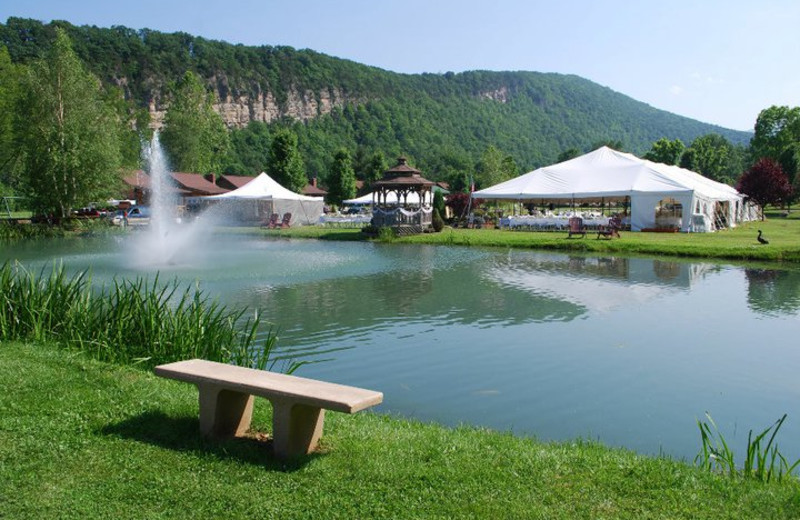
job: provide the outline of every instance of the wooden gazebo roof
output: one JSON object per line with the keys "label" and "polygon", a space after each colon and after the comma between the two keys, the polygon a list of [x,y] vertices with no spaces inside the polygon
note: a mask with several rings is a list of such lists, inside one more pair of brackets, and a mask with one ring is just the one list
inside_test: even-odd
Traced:
{"label": "wooden gazebo roof", "polygon": [[423,177],[420,171],[408,165],[406,157],[399,157],[397,165],[385,172],[382,179],[372,183],[372,188],[380,190],[389,191],[398,189],[403,190],[419,190],[430,189],[435,183]]}

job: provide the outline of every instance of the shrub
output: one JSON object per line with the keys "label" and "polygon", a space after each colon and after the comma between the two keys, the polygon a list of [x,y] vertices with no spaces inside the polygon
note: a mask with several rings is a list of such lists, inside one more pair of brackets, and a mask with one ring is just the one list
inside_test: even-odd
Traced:
{"label": "shrub", "polygon": [[432,217],[432,226],[435,232],[441,232],[444,226],[444,222],[442,218],[438,209],[434,209]]}

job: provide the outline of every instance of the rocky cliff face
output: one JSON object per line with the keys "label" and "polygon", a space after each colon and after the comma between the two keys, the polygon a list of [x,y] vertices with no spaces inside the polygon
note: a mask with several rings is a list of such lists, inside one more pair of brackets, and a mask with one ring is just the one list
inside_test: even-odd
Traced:
{"label": "rocky cliff face", "polygon": [[[287,94],[285,102],[279,103],[271,92],[261,92],[255,95],[231,93],[229,90],[217,91],[214,110],[221,115],[228,128],[243,128],[251,121],[268,122],[285,117],[305,121],[329,113],[336,107],[342,107],[349,102],[358,102],[358,100],[348,98],[336,89],[327,89],[317,93],[310,90],[291,89]],[[152,127],[159,130],[163,125],[164,117],[168,107],[158,99],[151,99],[149,106]]]}

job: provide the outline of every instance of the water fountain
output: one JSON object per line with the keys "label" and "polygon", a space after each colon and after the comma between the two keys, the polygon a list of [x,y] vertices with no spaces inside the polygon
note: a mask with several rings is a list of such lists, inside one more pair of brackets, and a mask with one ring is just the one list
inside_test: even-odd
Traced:
{"label": "water fountain", "polygon": [[169,266],[184,266],[198,263],[204,256],[204,245],[209,241],[202,239],[202,235],[210,232],[213,226],[209,212],[205,212],[201,218],[193,218],[190,222],[177,213],[178,201],[170,176],[170,169],[166,155],[160,143],[157,131],[151,141],[142,145],[142,159],[150,178],[150,219],[149,226],[134,238],[134,254],[130,255],[129,260],[132,267],[150,269],[154,268],[163,269]]}

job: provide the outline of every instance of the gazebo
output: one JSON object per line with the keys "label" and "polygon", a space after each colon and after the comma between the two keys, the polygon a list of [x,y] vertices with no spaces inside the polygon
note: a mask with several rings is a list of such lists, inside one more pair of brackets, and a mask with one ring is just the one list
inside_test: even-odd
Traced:
{"label": "gazebo", "polygon": [[[420,171],[408,165],[406,157],[399,157],[397,165],[385,172],[382,179],[372,183],[373,195],[373,212],[372,225],[376,227],[393,227],[401,234],[420,233],[432,225],[432,211],[433,193],[432,189],[435,183],[422,177]],[[410,193],[417,195],[409,198]],[[394,197],[389,197],[390,193],[394,193]]]}

